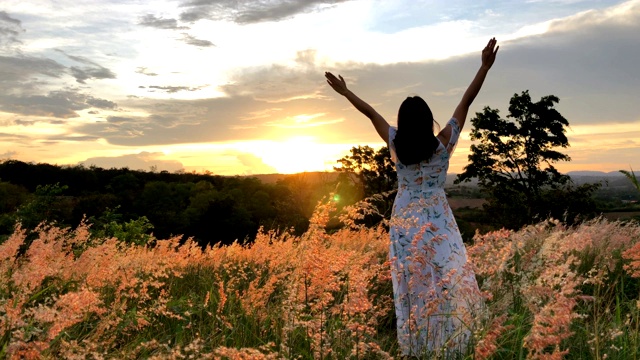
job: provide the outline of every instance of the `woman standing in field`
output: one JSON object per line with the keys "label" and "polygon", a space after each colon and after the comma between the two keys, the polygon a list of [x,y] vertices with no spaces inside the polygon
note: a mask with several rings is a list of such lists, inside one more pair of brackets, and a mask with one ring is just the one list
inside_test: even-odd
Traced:
{"label": "woman standing in field", "polygon": [[329,72],[325,73],[327,81],[334,90],[348,99],[352,105],[370,119],[378,134],[388,145],[398,176],[398,192],[395,199],[390,225],[390,255],[399,346],[403,356],[419,356],[440,354],[446,356],[464,352],[471,337],[470,327],[474,312],[481,307],[481,299],[474,273],[467,262],[466,251],[458,228],[445,196],[444,187],[450,158],[453,153],[470,106],[480,90],[486,76],[494,62],[498,49],[493,37],[482,51],[481,66],[446,125],[438,134],[434,134],[434,118],[426,102],[418,96],[408,97],[401,105],[398,113],[397,128],[393,127],[369,105],[349,90],[344,79]]}

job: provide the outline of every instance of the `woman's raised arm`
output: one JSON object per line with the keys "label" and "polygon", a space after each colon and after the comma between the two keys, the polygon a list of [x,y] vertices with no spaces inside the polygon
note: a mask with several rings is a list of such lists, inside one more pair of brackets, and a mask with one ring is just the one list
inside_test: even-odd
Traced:
{"label": "woman's raised arm", "polygon": [[389,137],[389,123],[367,103],[357,96],[347,88],[345,80],[338,74],[339,78],[329,72],[325,72],[325,76],[329,85],[338,93],[346,97],[354,107],[370,119],[378,134],[388,145]]}
{"label": "woman's raised arm", "polygon": [[458,122],[460,129],[462,129],[466,120],[467,114],[470,106],[479,92],[486,76],[489,70],[494,63],[499,46],[496,47],[497,40],[493,38],[489,40],[487,45],[482,52],[482,64],[480,68],[469,86],[465,92],[459,104],[455,110],[453,116]]}

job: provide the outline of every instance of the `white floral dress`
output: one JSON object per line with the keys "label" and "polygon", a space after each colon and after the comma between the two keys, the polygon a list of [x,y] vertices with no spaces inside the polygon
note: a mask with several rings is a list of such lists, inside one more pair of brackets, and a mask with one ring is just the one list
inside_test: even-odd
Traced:
{"label": "white floral dress", "polygon": [[390,255],[399,345],[402,355],[449,357],[454,354],[464,353],[470,339],[473,316],[481,305],[481,299],[474,273],[467,262],[466,251],[457,225],[447,201],[444,188],[450,157],[458,140],[460,129],[457,120],[453,118],[445,126],[451,126],[451,136],[447,148],[440,144],[430,160],[411,165],[404,165],[397,158],[393,141],[397,132],[394,127],[390,127],[389,140],[391,156],[396,165],[398,180],[398,191],[394,204],[390,225]]}

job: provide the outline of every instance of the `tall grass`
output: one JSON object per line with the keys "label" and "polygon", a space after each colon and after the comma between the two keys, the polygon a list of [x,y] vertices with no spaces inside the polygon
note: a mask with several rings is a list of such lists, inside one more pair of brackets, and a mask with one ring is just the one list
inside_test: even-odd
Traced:
{"label": "tall grass", "polygon": [[[349,217],[342,217],[343,229],[328,233],[325,229],[332,211],[332,204],[324,204],[314,213],[309,231],[298,238],[288,233],[260,232],[253,244],[210,247],[204,251],[190,241],[180,245],[178,238],[159,240],[146,246],[129,245],[114,239],[91,238],[86,223],[73,230],[44,225],[37,229],[37,238],[26,247],[27,232],[18,226],[12,236],[0,245],[0,358],[22,359],[55,358],[82,359],[127,358],[184,359],[386,359],[398,356],[388,256],[389,238],[383,227],[367,228],[357,226]],[[640,226],[630,223],[607,222],[601,218],[569,229],[556,222],[545,222],[513,232],[504,230],[476,236],[467,251],[486,299],[486,311],[476,321],[472,351],[466,357],[470,359],[640,359]]]}

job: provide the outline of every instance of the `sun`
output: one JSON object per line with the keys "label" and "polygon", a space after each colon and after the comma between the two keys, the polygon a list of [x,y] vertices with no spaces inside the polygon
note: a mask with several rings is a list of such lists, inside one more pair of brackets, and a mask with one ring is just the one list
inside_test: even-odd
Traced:
{"label": "sun", "polygon": [[342,151],[332,144],[323,144],[317,143],[314,137],[308,136],[298,136],[292,137],[284,141],[274,142],[260,151],[259,155],[265,164],[275,168],[278,173],[287,174],[316,171],[331,171]]}

